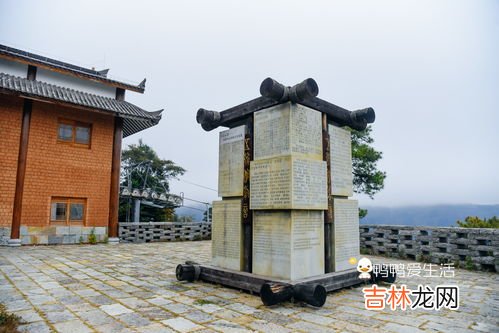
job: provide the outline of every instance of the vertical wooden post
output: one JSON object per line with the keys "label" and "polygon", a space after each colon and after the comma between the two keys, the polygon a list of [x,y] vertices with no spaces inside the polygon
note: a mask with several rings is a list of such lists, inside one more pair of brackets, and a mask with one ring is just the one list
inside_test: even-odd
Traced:
{"label": "vertical wooden post", "polygon": [[28,65],[27,75],[27,79],[30,80],[35,80],[36,78],[37,68],[36,66]]}
{"label": "vertical wooden post", "polygon": [[330,153],[330,142],[328,130],[328,125],[327,116],[324,112],[322,115],[322,127],[323,149],[323,160],[326,161],[327,168],[327,172],[326,176],[327,180],[327,192],[328,208],[324,215],[324,233],[325,255],[325,273],[333,272],[334,268],[334,262],[333,245],[332,241],[333,237],[333,203],[331,193],[331,176]]}
{"label": "vertical wooden post", "polygon": [[[17,171],[16,176],[16,183],[13,208],[13,213],[11,227],[11,232],[9,244],[11,246],[21,246],[20,235],[20,231],[22,211],[22,204],[24,185],[26,167],[30,127],[32,108],[32,100],[23,99],[23,110],[21,131],[18,155]],[[36,66],[28,65],[27,74],[27,79],[32,81],[36,79],[37,68]]]}
{"label": "vertical wooden post", "polygon": [[20,230],[22,210],[22,204],[26,167],[28,147],[30,125],[32,109],[32,100],[25,99],[23,105],[22,123],[19,148],[17,168],[15,194],[14,199],[12,223],[11,228],[11,233],[9,245],[14,246],[21,246],[20,237]]}
{"label": "vertical wooden post", "polygon": [[125,89],[120,88],[116,88],[116,90],[115,99],[120,101],[124,101],[125,99]]}
{"label": "vertical wooden post", "polygon": [[112,157],[111,178],[110,192],[109,211],[108,231],[109,243],[119,243],[118,232],[119,227],[118,222],[119,198],[119,183],[120,175],[121,153],[123,126],[123,119],[116,117],[114,126],[113,147]]}
{"label": "vertical wooden post", "polygon": [[244,163],[243,186],[242,211],[243,246],[243,271],[251,273],[252,271],[252,212],[249,207],[250,195],[250,163],[253,159],[253,115],[251,115],[246,123],[246,132],[244,142]]}

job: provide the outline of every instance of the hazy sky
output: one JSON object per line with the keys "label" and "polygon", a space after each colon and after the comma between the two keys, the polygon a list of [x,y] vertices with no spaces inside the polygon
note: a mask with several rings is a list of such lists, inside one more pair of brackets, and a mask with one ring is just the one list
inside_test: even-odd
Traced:
{"label": "hazy sky", "polygon": [[319,97],[351,110],[372,106],[377,111],[374,129],[375,147],[384,153],[379,167],[388,173],[385,189],[373,200],[358,195],[361,205],[391,206],[448,203],[499,203],[499,1],[464,1],[170,1],[12,1],[0,0],[0,43],[28,50],[96,69],[111,68],[109,76],[134,82],[147,78],[145,95],[127,91],[127,100],[151,111],[164,108],[163,119],[158,126],[125,139],[125,144],[134,143],[140,138],[157,150],[161,157],[173,160],[188,170],[182,181],[172,181],[171,187],[174,193],[184,192],[186,197],[204,201],[216,200],[216,192],[190,185],[186,181],[217,189],[218,129],[207,133],[194,120],[199,107],[222,110],[259,96],[259,84],[268,75],[289,86],[311,76],[319,83]]}

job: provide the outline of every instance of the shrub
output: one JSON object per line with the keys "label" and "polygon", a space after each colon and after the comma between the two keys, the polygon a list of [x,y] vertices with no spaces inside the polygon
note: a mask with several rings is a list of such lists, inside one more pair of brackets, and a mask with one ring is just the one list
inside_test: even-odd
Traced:
{"label": "shrub", "polygon": [[464,222],[459,220],[456,222],[459,227],[468,228],[499,228],[499,218],[495,216],[489,219],[485,218],[483,220],[476,216],[469,216],[465,218]]}
{"label": "shrub", "polygon": [[465,268],[469,270],[474,270],[475,268],[475,266],[472,260],[471,256],[466,256],[465,261]]}
{"label": "shrub", "polygon": [[88,237],[88,242],[91,244],[96,244],[97,242],[97,238],[95,234],[95,228],[92,228],[92,229]]}
{"label": "shrub", "polygon": [[404,259],[408,258],[407,257],[406,252],[405,254],[405,249],[403,248],[399,248],[398,252],[399,256],[399,258]]}
{"label": "shrub", "polygon": [[365,255],[373,255],[373,253],[372,249],[366,248],[362,248],[364,247],[360,248],[360,254]]}
{"label": "shrub", "polygon": [[4,304],[0,304],[0,333],[17,333],[19,332],[17,328],[22,322],[20,317],[14,314],[12,314],[8,313],[6,308]]}
{"label": "shrub", "polygon": [[426,263],[430,263],[431,261],[431,255],[429,254],[420,254],[416,256],[416,261]]}

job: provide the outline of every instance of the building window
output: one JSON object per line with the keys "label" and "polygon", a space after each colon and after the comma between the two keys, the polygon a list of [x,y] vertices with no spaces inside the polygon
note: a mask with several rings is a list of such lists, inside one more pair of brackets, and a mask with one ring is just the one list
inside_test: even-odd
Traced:
{"label": "building window", "polygon": [[64,120],[60,119],[58,126],[58,142],[69,144],[76,146],[86,147],[90,147],[91,129],[91,125],[74,121],[68,120]]}
{"label": "building window", "polygon": [[85,224],[86,199],[78,198],[66,198],[58,197],[56,198],[52,198],[51,205],[51,212],[50,218],[51,224],[68,225],[81,225]]}

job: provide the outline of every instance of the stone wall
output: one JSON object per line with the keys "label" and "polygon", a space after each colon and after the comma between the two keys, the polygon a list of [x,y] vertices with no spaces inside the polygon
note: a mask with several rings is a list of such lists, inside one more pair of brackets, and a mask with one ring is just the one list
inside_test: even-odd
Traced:
{"label": "stone wall", "polygon": [[119,233],[120,241],[125,242],[133,242],[137,243],[148,242],[173,241],[210,239],[211,235],[211,223],[205,222],[142,222],[138,223],[119,223]]}
{"label": "stone wall", "polygon": [[[65,244],[73,244],[88,243],[90,235],[94,233],[96,242],[107,242],[107,227],[103,227],[61,226],[37,227],[33,227],[21,226],[20,231],[21,245],[42,245]],[[10,238],[10,227],[0,227],[0,246],[7,245]]]}
{"label": "stone wall", "polygon": [[362,253],[380,255],[436,263],[444,263],[451,262],[460,267],[499,272],[499,229],[458,228],[454,227],[425,227],[382,225],[360,225],[360,241]]}
{"label": "stone wall", "polygon": [[20,226],[20,236],[22,245],[43,245],[66,244],[73,244],[88,243],[90,235],[94,233],[96,242],[107,242],[107,227],[94,227],[72,226],[58,226],[38,227]]}
{"label": "stone wall", "polygon": [[0,246],[5,245],[7,245],[10,238],[10,227],[0,227]]}

